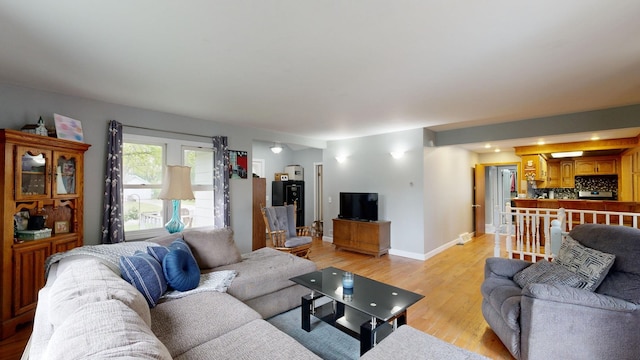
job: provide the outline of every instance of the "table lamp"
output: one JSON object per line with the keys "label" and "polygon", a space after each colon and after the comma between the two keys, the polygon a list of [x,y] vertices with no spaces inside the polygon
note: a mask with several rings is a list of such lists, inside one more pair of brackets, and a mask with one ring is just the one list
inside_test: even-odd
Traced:
{"label": "table lamp", "polygon": [[180,204],[180,200],[195,199],[191,186],[190,177],[190,167],[186,166],[172,165],[168,165],[165,174],[162,189],[158,197],[159,199],[166,200],[172,200],[173,210],[172,218],[164,225],[170,234],[182,231],[185,225],[181,220]]}

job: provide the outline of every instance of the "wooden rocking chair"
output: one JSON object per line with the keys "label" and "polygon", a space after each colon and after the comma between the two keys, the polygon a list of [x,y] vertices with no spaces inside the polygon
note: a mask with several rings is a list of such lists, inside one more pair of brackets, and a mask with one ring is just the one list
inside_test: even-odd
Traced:
{"label": "wooden rocking chair", "polygon": [[296,204],[292,205],[265,207],[260,207],[266,227],[266,233],[273,245],[275,249],[308,259],[308,257],[312,243],[311,233],[308,226],[296,227]]}

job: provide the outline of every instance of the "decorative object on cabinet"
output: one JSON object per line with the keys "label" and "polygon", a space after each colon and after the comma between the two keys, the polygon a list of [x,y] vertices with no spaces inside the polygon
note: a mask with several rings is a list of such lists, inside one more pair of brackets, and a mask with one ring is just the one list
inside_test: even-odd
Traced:
{"label": "decorative object on cabinet", "polygon": [[69,222],[67,221],[56,221],[55,224],[55,234],[69,233]]}
{"label": "decorative object on cabinet", "polygon": [[[46,258],[55,253],[65,251],[83,245],[83,173],[84,153],[91,145],[78,142],[31,134],[16,130],[0,130],[0,160],[5,170],[2,176],[3,205],[0,209],[2,240],[2,256],[0,260],[2,267],[0,278],[1,323],[0,338],[4,339],[14,334],[18,326],[33,320],[38,292],[44,285],[44,271]],[[55,172],[59,164],[72,162],[73,167],[67,167],[66,179],[74,186],[63,190],[59,185],[60,178]],[[61,221],[68,222],[69,233],[52,233],[55,224]],[[28,221],[33,218],[32,225],[36,228],[30,229]]]}
{"label": "decorative object on cabinet", "polygon": [[190,176],[191,168],[187,166],[169,165],[166,170],[163,182],[163,186],[158,198],[165,200],[172,200],[172,217],[165,225],[165,227],[169,233],[174,233],[182,231],[186,225],[181,220],[181,215],[180,200],[190,200],[195,198],[192,190]]}
{"label": "decorative object on cabinet", "polygon": [[60,139],[72,140],[73,141],[83,142],[84,140],[82,127],[80,121],[64,116],[58,114],[54,114],[54,119],[56,130],[57,137]]}

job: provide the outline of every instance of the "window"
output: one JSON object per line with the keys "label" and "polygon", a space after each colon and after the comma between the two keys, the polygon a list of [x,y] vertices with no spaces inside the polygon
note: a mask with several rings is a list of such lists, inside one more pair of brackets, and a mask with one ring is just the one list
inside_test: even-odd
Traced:
{"label": "window", "polygon": [[195,200],[190,200],[182,201],[183,221],[187,227],[191,226],[195,227],[206,226],[210,226],[214,224],[214,203],[213,180],[213,149],[187,147],[183,147],[183,164],[187,166],[191,167],[191,182]]}
{"label": "window", "polygon": [[123,212],[126,238],[130,240],[140,239],[165,234],[164,225],[171,217],[171,201],[165,201],[158,199],[161,188],[166,165],[185,165],[191,167],[191,179],[195,200],[181,200],[181,219],[185,224],[185,228],[193,227],[210,226],[214,225],[213,192],[213,150],[211,144],[189,142],[180,140],[125,134],[123,148]]}

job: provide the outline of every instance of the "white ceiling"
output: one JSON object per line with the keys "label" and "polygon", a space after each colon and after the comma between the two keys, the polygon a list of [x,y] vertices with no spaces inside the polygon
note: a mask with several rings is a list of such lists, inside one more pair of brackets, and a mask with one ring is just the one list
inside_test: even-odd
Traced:
{"label": "white ceiling", "polygon": [[199,118],[290,133],[323,140],[331,140],[425,127],[442,130],[640,103],[640,0],[547,0],[529,1],[495,0],[478,1],[466,0],[284,0],[174,1],[0,0],[0,82]]}

